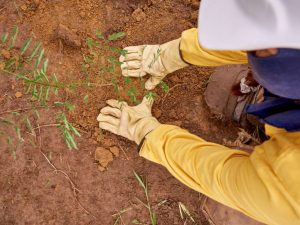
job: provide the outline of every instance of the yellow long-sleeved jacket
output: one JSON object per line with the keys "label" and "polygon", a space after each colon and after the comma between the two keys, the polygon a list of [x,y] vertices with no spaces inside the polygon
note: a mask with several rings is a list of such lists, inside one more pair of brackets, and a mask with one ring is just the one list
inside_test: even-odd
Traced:
{"label": "yellow long-sleeved jacket", "polygon": [[[263,223],[274,225],[300,225],[300,132],[289,132],[265,124],[266,133],[271,139],[256,147],[253,153],[249,154],[243,151],[235,150],[214,143],[208,142],[178,127],[169,125],[162,125],[147,135],[140,151],[140,155],[167,168],[171,174],[183,183],[193,189],[202,193]],[[227,64],[235,64],[248,63],[245,52],[211,51],[199,47],[196,28],[183,32],[180,48],[184,59],[189,63],[204,66],[215,66]]]}

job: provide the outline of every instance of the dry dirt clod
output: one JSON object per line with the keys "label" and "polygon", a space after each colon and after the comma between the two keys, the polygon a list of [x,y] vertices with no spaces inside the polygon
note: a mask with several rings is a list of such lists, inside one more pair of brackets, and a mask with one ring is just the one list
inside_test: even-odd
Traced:
{"label": "dry dirt clod", "polygon": [[100,172],[104,172],[105,170],[105,168],[100,165],[98,165],[98,169]]}
{"label": "dry dirt clod", "polygon": [[102,147],[98,147],[95,152],[95,160],[99,162],[100,166],[105,167],[107,167],[109,163],[113,161],[113,154],[108,150]]}
{"label": "dry dirt clod", "polygon": [[20,92],[16,92],[15,95],[16,98],[18,98],[22,97],[23,94]]}
{"label": "dry dirt clod", "polygon": [[138,22],[146,19],[146,15],[141,8],[136,9],[132,14],[132,17]]}
{"label": "dry dirt clod", "polygon": [[106,148],[107,148],[111,147],[115,145],[114,141],[112,139],[104,138],[105,139],[101,140],[101,145]]}
{"label": "dry dirt clod", "polygon": [[56,39],[60,39],[62,42],[68,46],[73,47],[80,47],[81,45],[81,41],[78,35],[73,31],[66,26],[62,24],[59,24],[58,28],[56,29],[55,36]]}
{"label": "dry dirt clod", "polygon": [[114,153],[112,154],[116,157],[118,157],[120,153],[120,149],[118,147],[114,146],[115,147],[110,147],[110,149],[109,149],[111,153]]}
{"label": "dry dirt clod", "polygon": [[27,10],[27,8],[26,4],[25,4],[20,7],[23,11],[25,11]]}
{"label": "dry dirt clod", "polygon": [[163,112],[159,109],[154,109],[153,112],[154,117],[159,118],[161,117],[162,113]]}

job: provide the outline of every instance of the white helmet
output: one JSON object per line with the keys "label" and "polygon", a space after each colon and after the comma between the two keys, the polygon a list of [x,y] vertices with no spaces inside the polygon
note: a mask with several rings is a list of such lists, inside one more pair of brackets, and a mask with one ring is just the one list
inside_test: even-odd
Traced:
{"label": "white helmet", "polygon": [[210,49],[221,50],[254,50],[270,48],[289,48],[300,49],[300,0],[202,0],[199,15],[199,40],[202,46]]}

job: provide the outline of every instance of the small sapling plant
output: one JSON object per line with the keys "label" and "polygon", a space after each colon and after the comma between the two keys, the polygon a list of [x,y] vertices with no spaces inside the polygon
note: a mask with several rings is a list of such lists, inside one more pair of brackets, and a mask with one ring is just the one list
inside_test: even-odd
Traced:
{"label": "small sapling plant", "polygon": [[[40,116],[39,109],[48,109],[53,107],[62,106],[57,115],[57,122],[56,126],[60,129],[63,137],[69,149],[76,149],[77,147],[74,136],[80,136],[79,132],[76,130],[68,120],[65,111],[75,109],[71,103],[65,102],[50,102],[50,94],[59,98],[59,90],[71,87],[71,84],[66,84],[59,81],[55,73],[49,74],[48,70],[49,64],[49,59],[45,57],[45,50],[42,46],[41,42],[35,42],[29,37],[23,42],[22,47],[15,47],[19,32],[19,29],[16,25],[11,31],[2,36],[0,46],[1,53],[0,58],[0,76],[8,76],[12,79],[17,79],[18,82],[26,88],[24,97],[30,96],[31,98],[26,102],[26,107],[18,109],[11,108],[5,111],[0,112],[0,137],[4,137],[7,141],[8,148],[13,154],[15,159],[17,149],[23,142],[27,141],[35,146],[33,139],[24,139],[25,133],[29,133],[31,136],[36,137],[36,128],[40,128],[36,121]],[[17,92],[15,97],[21,97],[24,93]],[[8,126],[11,129],[7,130]]]}

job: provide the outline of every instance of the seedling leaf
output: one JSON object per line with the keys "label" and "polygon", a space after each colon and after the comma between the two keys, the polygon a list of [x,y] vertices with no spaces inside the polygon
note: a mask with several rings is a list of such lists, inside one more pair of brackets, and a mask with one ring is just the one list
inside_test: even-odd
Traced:
{"label": "seedling leaf", "polygon": [[7,33],[3,35],[1,40],[3,44],[4,43],[7,41],[9,34],[10,33]]}
{"label": "seedling leaf", "polygon": [[125,33],[123,32],[117,32],[115,33],[114,33],[108,36],[108,40],[111,41],[115,41],[120,39],[124,37],[125,35]]}
{"label": "seedling leaf", "polygon": [[39,43],[36,43],[34,49],[33,49],[29,58],[28,61],[31,61],[35,56],[37,52],[41,46],[41,42],[37,42]]}
{"label": "seedling leaf", "polygon": [[13,48],[15,43],[19,30],[19,29],[16,25],[13,29],[12,34],[13,35],[11,39],[10,46],[9,44],[10,49],[12,46]]}
{"label": "seedling leaf", "polygon": [[20,50],[20,54],[23,55],[25,53],[29,46],[31,42],[31,38],[27,38],[25,42]]}
{"label": "seedling leaf", "polygon": [[36,58],[35,68],[38,68],[39,65],[45,52],[45,51],[46,50],[42,49],[39,54],[37,60]]}
{"label": "seedling leaf", "polygon": [[104,37],[103,33],[99,30],[97,30],[96,33],[96,37],[99,39],[104,39]]}

